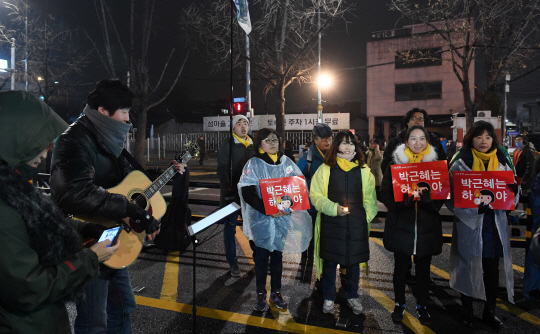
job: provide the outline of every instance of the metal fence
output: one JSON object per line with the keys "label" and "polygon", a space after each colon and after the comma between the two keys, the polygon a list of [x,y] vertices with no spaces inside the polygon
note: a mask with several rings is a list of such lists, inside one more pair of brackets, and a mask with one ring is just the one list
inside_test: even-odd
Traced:
{"label": "metal fence", "polygon": [[[171,134],[160,136],[153,138],[147,138],[147,145],[145,153],[145,157],[147,161],[154,160],[170,159],[174,158],[176,152],[182,151],[185,144],[191,141],[195,142],[203,135],[207,152],[217,152],[222,143],[228,136],[229,132],[207,132],[209,133],[199,132],[201,133],[177,134]],[[312,136],[311,131],[290,131],[285,133],[286,140],[292,143],[294,151],[299,151],[299,146],[311,142]],[[125,147],[132,154],[135,140],[129,133]]]}

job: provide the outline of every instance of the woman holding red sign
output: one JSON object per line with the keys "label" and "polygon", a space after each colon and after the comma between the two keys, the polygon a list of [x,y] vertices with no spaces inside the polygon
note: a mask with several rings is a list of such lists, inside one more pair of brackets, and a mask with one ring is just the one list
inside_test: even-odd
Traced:
{"label": "woman holding red sign", "polygon": [[325,155],[324,163],[313,176],[310,191],[310,200],[318,212],[315,228],[315,261],[318,279],[322,276],[322,285],[324,301],[323,312],[333,314],[336,295],[336,289],[335,285],[337,264],[346,270],[347,285],[346,290],[347,305],[352,308],[354,314],[360,314],[363,308],[359,298],[358,289],[360,270],[360,264],[369,261],[369,224],[376,214],[378,210],[375,192],[375,178],[365,163],[364,155],[356,138],[350,131],[343,131],[338,133],[331,146]]}
{"label": "woman holding red sign", "polygon": [[431,322],[431,317],[427,309],[430,280],[430,268],[432,257],[441,253],[443,244],[441,219],[438,212],[444,201],[431,199],[431,189],[428,182],[418,182],[411,197],[407,189],[403,196],[403,201],[397,203],[395,200],[391,170],[392,165],[429,162],[438,160],[438,153],[431,144],[430,135],[422,125],[414,125],[407,130],[403,144],[399,145],[392,154],[393,162],[386,168],[380,190],[381,200],[388,209],[385,225],[383,239],[385,248],[394,253],[394,267],[393,282],[396,306],[391,316],[393,321],[397,323],[402,322],[406,304],[405,296],[406,276],[409,268],[410,258],[414,255],[415,270],[417,279],[416,291],[417,301],[417,314],[421,323],[428,326]]}
{"label": "woman holding red sign", "polygon": [[[503,324],[495,314],[496,303],[499,281],[499,264],[503,261],[505,274],[508,300],[513,304],[513,270],[509,236],[507,230],[507,219],[505,210],[492,209],[488,203],[480,203],[479,208],[460,208],[454,207],[454,197],[462,194],[455,194],[452,190],[452,199],[447,201],[447,206],[454,214],[454,220],[450,258],[450,286],[461,293],[463,313],[463,321],[467,326],[472,327],[474,318],[472,302],[474,298],[486,300],[482,318],[488,325],[497,330],[501,328]],[[453,186],[453,171],[515,171],[507,151],[500,146],[493,125],[484,121],[479,121],[474,123],[464,137],[463,146],[453,159],[449,172],[451,185]],[[517,184],[508,185],[513,191],[517,193]]]}
{"label": "woman holding red sign", "polygon": [[[258,131],[255,137],[253,145],[256,153],[244,166],[238,186],[241,199],[243,222],[243,232],[256,246],[254,253],[257,295],[257,300],[254,307],[255,311],[265,311],[267,296],[266,286],[268,262],[270,258],[271,291],[270,300],[280,310],[288,307],[281,294],[282,258],[283,253],[294,253],[298,254],[306,250],[312,238],[312,224],[310,216],[306,210],[301,211],[287,212],[282,209],[275,214],[267,215],[262,197],[260,180],[283,178],[297,176],[303,176],[302,172],[292,160],[287,157],[280,151],[279,138],[275,130],[265,128]],[[289,196],[283,196],[286,201],[294,200]],[[308,201],[308,198],[298,199]],[[273,201],[278,202],[277,198]]]}

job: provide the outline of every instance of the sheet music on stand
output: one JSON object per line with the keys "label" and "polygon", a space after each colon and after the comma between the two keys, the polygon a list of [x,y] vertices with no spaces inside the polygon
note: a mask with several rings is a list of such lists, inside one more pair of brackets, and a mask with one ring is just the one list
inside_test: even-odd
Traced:
{"label": "sheet music on stand", "polygon": [[198,233],[216,223],[222,219],[237,211],[241,208],[237,203],[233,202],[215,212],[194,224],[193,224],[188,227],[188,231],[191,237],[192,236]]}

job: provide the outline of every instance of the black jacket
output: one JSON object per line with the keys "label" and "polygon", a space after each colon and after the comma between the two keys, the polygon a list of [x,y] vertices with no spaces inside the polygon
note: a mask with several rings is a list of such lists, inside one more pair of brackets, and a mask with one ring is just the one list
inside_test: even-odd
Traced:
{"label": "black jacket", "polygon": [[356,167],[347,172],[346,172],[338,166],[331,168],[328,189],[328,199],[341,205],[349,208],[350,215],[332,217],[321,213],[320,248],[320,258],[329,261],[343,265],[349,265],[362,263],[369,260],[369,240],[368,225],[366,219],[366,212],[363,205],[362,182],[361,167]]}
{"label": "black jacket", "polygon": [[[390,251],[410,255],[414,254],[421,257],[441,254],[443,245],[441,219],[438,212],[444,201],[439,200],[428,203],[419,202],[408,208],[404,208],[395,202],[390,166],[388,166],[385,171],[380,191],[380,199],[388,209],[387,216],[385,222],[383,240],[385,248]],[[395,160],[390,165],[408,163],[408,160],[403,159],[404,154],[398,157],[397,152],[393,155]],[[436,156],[437,152],[430,158],[424,156],[424,162],[437,160]],[[405,145],[396,147],[396,151],[403,151]],[[413,252],[416,243],[416,253]],[[417,204],[417,211],[414,209]]]}
{"label": "black jacket", "polygon": [[106,189],[111,188],[119,184],[129,172],[129,166],[123,157],[117,158],[102,142],[96,135],[95,126],[94,126],[84,114],[74,123],[58,138],[53,152],[50,183],[52,195],[59,207],[67,213],[77,215],[84,215],[112,220],[120,219],[126,217],[126,206],[128,202],[124,195],[109,193]]}
{"label": "black jacket", "polygon": [[[531,188],[535,175],[533,174],[535,161],[536,159],[535,150],[528,145],[524,145],[522,149],[522,153],[521,153],[515,166],[516,173],[517,177],[521,177],[521,187],[525,190]],[[516,154],[517,150],[513,153]]]}
{"label": "black jacket", "polygon": [[[381,164],[381,170],[384,172],[389,164],[392,162],[392,156],[397,147],[404,142],[404,140],[407,129],[403,129],[397,136],[390,140],[384,151],[383,156],[383,160]],[[437,160],[446,160],[447,156],[446,152],[443,148],[438,136],[430,132],[432,147],[434,147],[438,154]]]}
{"label": "black jacket", "polygon": [[218,151],[218,162],[217,172],[220,182],[220,207],[223,207],[234,200],[236,203],[240,203],[237,185],[241,177],[243,168],[249,159],[254,156],[255,152],[252,144],[247,147],[241,143],[234,143],[232,150],[232,183],[230,179],[230,138],[227,138],[221,145]]}

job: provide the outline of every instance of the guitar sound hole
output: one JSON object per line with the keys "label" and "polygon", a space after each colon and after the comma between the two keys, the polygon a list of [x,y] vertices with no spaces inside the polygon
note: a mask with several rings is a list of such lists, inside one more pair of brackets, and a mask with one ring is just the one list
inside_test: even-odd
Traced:
{"label": "guitar sound hole", "polygon": [[131,202],[136,204],[140,207],[144,209],[145,209],[147,205],[147,201],[145,197],[140,193],[136,193],[132,195],[130,199]]}

